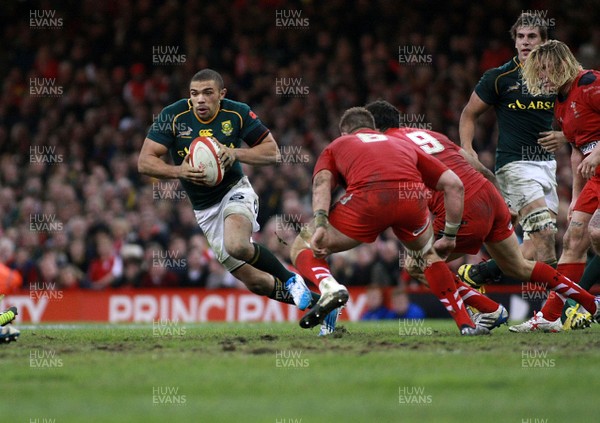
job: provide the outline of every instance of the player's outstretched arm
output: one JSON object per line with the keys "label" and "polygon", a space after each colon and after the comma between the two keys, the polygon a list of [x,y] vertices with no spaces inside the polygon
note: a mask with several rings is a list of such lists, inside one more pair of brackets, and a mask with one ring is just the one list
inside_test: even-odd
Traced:
{"label": "player's outstretched arm", "polygon": [[450,170],[446,170],[440,177],[437,184],[436,189],[444,192],[444,203],[446,211],[445,227],[443,232],[443,236],[434,243],[435,250],[442,260],[446,260],[456,245],[456,237],[461,223],[464,204],[464,187],[461,181],[455,173]]}
{"label": "player's outstretched arm", "polygon": [[278,155],[278,147],[273,135],[269,133],[260,143],[251,148],[228,149],[235,155],[235,159],[240,161],[240,162],[255,166],[267,165],[276,163]]}
{"label": "player's outstretched arm", "polygon": [[444,192],[444,202],[446,213],[446,222],[454,225],[458,225],[461,223],[464,204],[464,187],[459,177],[452,170],[446,170],[440,177],[437,184],[436,189]]}
{"label": "player's outstretched arm", "polygon": [[472,147],[475,131],[476,121],[478,117],[490,108],[491,106],[486,103],[474,92],[473,92],[467,104],[462,111],[459,123],[459,136],[462,148],[468,153],[477,158],[477,154]]}
{"label": "player's outstretched arm", "polygon": [[192,168],[189,162],[189,156],[186,156],[181,165],[171,165],[165,162],[162,158],[168,151],[167,147],[146,137],[142,146],[138,159],[138,172],[142,174],[162,179],[172,179],[179,178],[186,179],[194,183],[203,184],[205,177],[204,172],[200,170]]}
{"label": "player's outstretched arm", "polygon": [[480,173],[487,179],[495,185],[498,190],[499,188],[496,178],[493,172],[483,165],[476,156],[471,155],[461,148],[459,151],[462,157],[476,170]]}
{"label": "player's outstretched arm", "polygon": [[311,247],[316,257],[324,257],[328,253],[326,249],[326,235],[328,223],[328,213],[331,203],[331,191],[333,180],[333,174],[328,170],[321,170],[313,177],[313,198],[312,202],[314,215],[315,231],[311,239]]}
{"label": "player's outstretched arm", "polygon": [[328,211],[331,205],[331,192],[333,181],[333,174],[328,170],[321,170],[314,176],[312,189],[313,195],[312,204],[314,214],[319,210]]}

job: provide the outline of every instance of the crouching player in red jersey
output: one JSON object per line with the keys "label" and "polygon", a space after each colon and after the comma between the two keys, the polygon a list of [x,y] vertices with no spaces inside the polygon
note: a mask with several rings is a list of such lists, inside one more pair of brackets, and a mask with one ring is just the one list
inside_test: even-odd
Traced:
{"label": "crouching player in red jersey", "polygon": [[[444,261],[455,246],[455,237],[461,222],[463,207],[463,186],[458,177],[441,162],[408,143],[401,142],[376,131],[373,116],[366,108],[357,107],[346,110],[339,123],[341,135],[324,149],[317,161],[313,175],[313,197],[314,225],[296,237],[292,250],[292,260],[302,276],[319,284],[322,296],[317,303],[300,321],[301,328],[315,327],[348,300],[348,291],[332,277],[327,263],[324,259],[328,254],[348,250],[364,242],[371,243],[380,234],[390,227],[416,261],[423,264],[422,269],[432,291],[441,301],[454,319],[462,335],[478,335],[489,334],[489,330],[473,323],[458,292],[454,277]],[[426,192],[426,187],[441,191],[447,212],[443,235],[435,244],[426,195],[414,195]],[[332,190],[339,185],[346,187],[345,195],[332,206],[331,201]]]}
{"label": "crouching player in red jersey", "polygon": [[[374,116],[377,128],[386,134],[415,144],[426,153],[435,156],[457,174],[463,183],[465,204],[461,227],[457,234],[456,248],[447,260],[453,260],[465,254],[476,254],[484,243],[486,248],[505,275],[519,280],[545,283],[560,296],[583,301],[582,305],[593,313],[597,313],[600,301],[546,263],[527,260],[523,257],[511,223],[511,216],[508,207],[496,188],[481,174],[486,172],[481,164],[442,134],[427,130],[411,128],[399,128],[400,112],[388,102],[378,101],[367,106]],[[472,317],[475,322],[489,329],[497,326],[507,320],[507,312],[502,307],[493,313],[481,313]],[[442,229],[446,213],[444,202],[440,194],[434,192],[429,205],[431,210],[435,215],[434,228],[437,232]]]}

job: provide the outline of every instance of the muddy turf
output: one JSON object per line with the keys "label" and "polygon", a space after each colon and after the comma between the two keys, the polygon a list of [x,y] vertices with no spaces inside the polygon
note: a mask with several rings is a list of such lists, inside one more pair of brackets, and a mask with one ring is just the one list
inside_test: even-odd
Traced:
{"label": "muddy turf", "polygon": [[318,339],[316,330],[304,330],[293,324],[188,324],[180,322],[162,322],[145,325],[88,325],[20,326],[22,334],[18,342],[0,346],[1,385],[0,422],[283,422],[536,422],[597,421],[600,410],[597,394],[600,389],[600,325],[584,331],[549,334],[512,334],[506,326],[494,330],[490,337],[462,338],[450,320],[427,320],[418,322],[343,323],[343,328],[334,336]]}

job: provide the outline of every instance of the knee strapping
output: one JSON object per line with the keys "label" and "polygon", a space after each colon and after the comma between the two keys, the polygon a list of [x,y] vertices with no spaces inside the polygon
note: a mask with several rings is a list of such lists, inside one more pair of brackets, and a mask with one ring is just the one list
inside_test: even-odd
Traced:
{"label": "knee strapping", "polygon": [[541,208],[532,211],[524,217],[521,223],[524,233],[529,234],[544,231],[549,231],[556,234],[557,230],[556,220],[548,208]]}

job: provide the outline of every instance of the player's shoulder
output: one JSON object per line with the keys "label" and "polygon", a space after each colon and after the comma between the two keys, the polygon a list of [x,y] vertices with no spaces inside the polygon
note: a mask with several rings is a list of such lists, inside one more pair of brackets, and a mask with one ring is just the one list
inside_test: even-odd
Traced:
{"label": "player's shoulder", "polygon": [[356,134],[343,134],[345,135],[341,135],[334,139],[329,143],[328,147],[332,147],[332,148],[345,141],[359,139],[354,135]]}
{"label": "player's shoulder", "polygon": [[228,99],[221,99],[221,105],[217,119],[223,122],[233,121],[237,121],[240,127],[244,127],[247,122],[257,121],[257,117],[248,105],[244,103]]}
{"label": "player's shoulder", "polygon": [[600,71],[594,70],[584,70],[580,75],[579,79],[577,82],[578,87],[582,86],[593,85],[600,85]]}
{"label": "player's shoulder", "polygon": [[162,113],[166,113],[173,116],[176,116],[182,113],[187,112],[193,110],[189,99],[183,98],[167,106],[163,109]]}
{"label": "player's shoulder", "polygon": [[238,113],[244,115],[248,114],[250,111],[250,107],[245,103],[225,98],[221,100],[221,111],[225,113]]}
{"label": "player's shoulder", "polygon": [[519,73],[518,71],[520,66],[519,62],[516,56],[512,58],[512,59],[500,66],[493,68],[489,69],[483,74],[482,79],[489,80],[495,82],[501,78],[513,76],[518,77]]}

